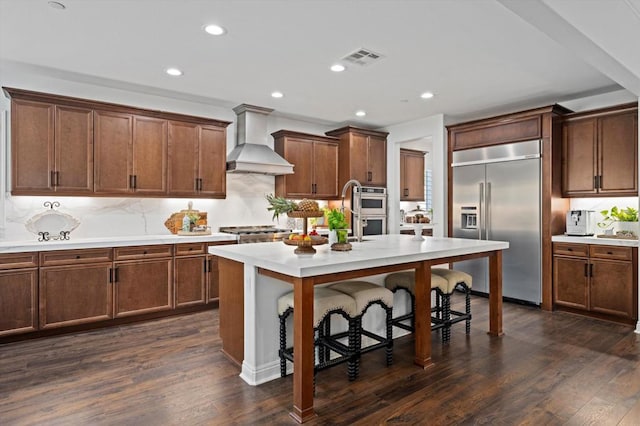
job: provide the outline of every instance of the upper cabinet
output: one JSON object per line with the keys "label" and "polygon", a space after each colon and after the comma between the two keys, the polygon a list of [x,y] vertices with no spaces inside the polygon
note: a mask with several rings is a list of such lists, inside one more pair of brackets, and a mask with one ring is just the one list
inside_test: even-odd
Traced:
{"label": "upper cabinet", "polygon": [[186,122],[169,121],[169,194],[173,196],[191,196],[195,194],[212,198],[224,198],[226,191],[226,132],[224,128],[209,126]]}
{"label": "upper cabinet", "polygon": [[275,195],[290,198],[302,198],[333,199],[338,198],[338,157],[339,151],[337,138],[306,134],[285,130],[273,133],[275,151],[289,162],[294,165],[294,174],[275,176]]}
{"label": "upper cabinet", "polygon": [[562,124],[563,149],[562,164],[562,183],[563,195],[567,197],[618,196],[636,196],[638,192],[637,164],[638,122],[637,103],[622,106],[567,115]]}
{"label": "upper cabinet", "polygon": [[93,118],[91,109],[71,107],[48,102],[35,101],[23,99],[12,99],[12,174],[13,194],[18,195],[22,194],[45,195],[52,193],[88,195],[93,189]]}
{"label": "upper cabinet", "polygon": [[339,186],[343,185],[350,179],[357,179],[362,185],[375,186],[386,186],[386,145],[388,133],[349,126],[327,132],[326,135],[339,138]]}
{"label": "upper cabinet", "polygon": [[12,99],[12,138],[11,142],[12,162],[12,195],[45,195],[53,193],[60,195],[138,196],[161,197],[174,196],[224,198],[226,193],[226,128],[229,122],[137,108],[8,88],[3,88]]}
{"label": "upper cabinet", "polygon": [[426,153],[422,151],[404,149],[400,149],[400,201],[425,201],[425,170],[424,157]]}

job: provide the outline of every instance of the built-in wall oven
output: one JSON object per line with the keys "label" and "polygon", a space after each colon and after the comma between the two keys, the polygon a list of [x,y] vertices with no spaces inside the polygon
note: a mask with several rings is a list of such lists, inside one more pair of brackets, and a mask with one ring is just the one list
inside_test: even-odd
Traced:
{"label": "built-in wall oven", "polygon": [[387,195],[386,188],[382,187],[370,187],[364,186],[360,188],[354,187],[352,195],[352,210],[357,210],[359,208],[363,222],[363,235],[378,235],[387,233]]}

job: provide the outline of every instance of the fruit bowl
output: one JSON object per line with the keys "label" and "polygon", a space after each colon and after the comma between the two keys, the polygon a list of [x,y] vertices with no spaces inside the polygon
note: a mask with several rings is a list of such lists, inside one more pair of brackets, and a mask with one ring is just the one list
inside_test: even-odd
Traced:
{"label": "fruit bowl", "polygon": [[324,237],[316,236],[309,240],[299,240],[283,239],[284,245],[296,246],[296,249],[294,251],[295,254],[313,254],[317,251],[312,247],[315,245],[322,245],[327,243],[328,239]]}

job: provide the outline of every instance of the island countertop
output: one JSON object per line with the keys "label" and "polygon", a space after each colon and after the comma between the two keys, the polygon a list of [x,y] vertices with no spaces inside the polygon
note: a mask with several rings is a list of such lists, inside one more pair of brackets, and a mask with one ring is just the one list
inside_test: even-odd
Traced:
{"label": "island countertop", "polygon": [[295,247],[286,245],[281,242],[275,242],[209,247],[211,254],[294,277],[304,277],[398,264],[471,254],[473,253],[508,249],[510,243],[499,241],[488,241],[453,238],[427,237],[420,241],[413,240],[411,235],[389,234],[385,235],[366,236],[364,242],[352,242],[352,251],[331,251],[329,244],[314,246],[317,252],[312,255],[296,255],[294,251]]}

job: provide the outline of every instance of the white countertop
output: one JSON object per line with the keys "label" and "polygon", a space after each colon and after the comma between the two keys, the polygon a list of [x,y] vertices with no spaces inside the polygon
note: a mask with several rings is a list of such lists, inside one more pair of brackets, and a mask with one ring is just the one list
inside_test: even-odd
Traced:
{"label": "white countertop", "polygon": [[286,245],[281,242],[273,242],[209,247],[209,253],[225,258],[295,277],[303,277],[405,263],[489,251],[506,249],[510,246],[508,242],[475,240],[454,238],[428,237],[416,242],[411,235],[388,234],[386,235],[366,236],[363,242],[351,242],[353,250],[344,252],[331,250],[329,244],[314,246],[317,252],[312,255],[296,255],[294,251],[295,247]]}
{"label": "white countertop", "polygon": [[141,245],[176,244],[183,243],[228,241],[236,241],[236,236],[228,233],[212,233],[211,235],[193,236],[182,236],[170,234],[154,235],[106,237],[70,239],[65,241],[55,240],[39,242],[34,236],[34,240],[14,241],[0,241],[0,253],[10,253],[77,249],[130,246]]}
{"label": "white countertop", "polygon": [[552,236],[552,242],[578,243],[583,244],[596,244],[600,245],[623,246],[637,247],[640,245],[638,240],[619,239],[611,238],[599,238],[595,236],[574,236],[560,235]]}

